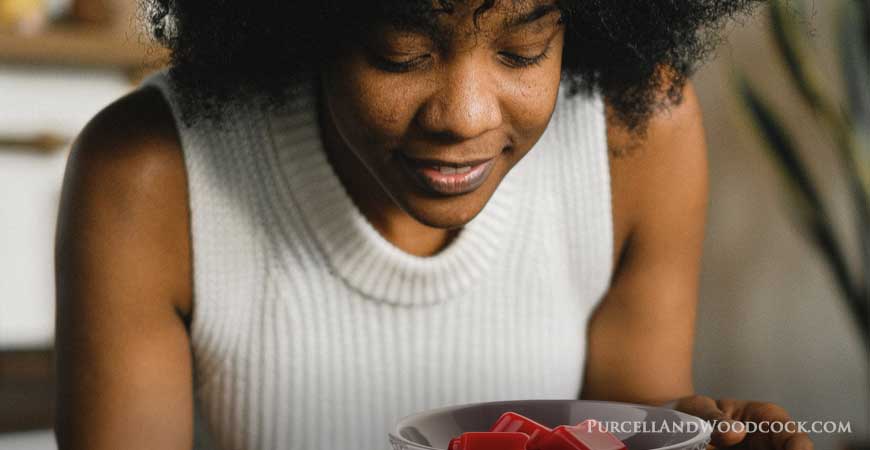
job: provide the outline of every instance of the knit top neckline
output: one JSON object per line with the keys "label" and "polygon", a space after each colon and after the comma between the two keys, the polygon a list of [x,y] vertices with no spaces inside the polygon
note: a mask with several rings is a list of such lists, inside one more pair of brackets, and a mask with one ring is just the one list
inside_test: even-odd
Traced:
{"label": "knit top neckline", "polygon": [[321,139],[316,84],[311,83],[297,90],[294,99],[267,116],[283,186],[304,220],[308,232],[333,273],[366,298],[405,306],[435,304],[454,298],[470,288],[496,264],[507,240],[517,188],[515,177],[506,176],[481,212],[465,226],[445,248],[433,256],[421,257],[403,251],[384,238],[365,217],[352,200],[328,159]]}

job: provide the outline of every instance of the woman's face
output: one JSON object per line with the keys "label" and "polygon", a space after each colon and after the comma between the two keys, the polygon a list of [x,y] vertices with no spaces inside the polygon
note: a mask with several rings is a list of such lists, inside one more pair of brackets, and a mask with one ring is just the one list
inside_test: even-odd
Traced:
{"label": "woman's face", "polygon": [[545,130],[555,106],[560,79],[564,32],[559,12],[553,3],[538,1],[501,1],[475,18],[476,2],[457,2],[452,12],[436,12],[432,26],[409,27],[381,26],[346,51],[323,75],[326,130],[333,130],[338,148],[330,148],[332,158],[354,158],[360,170],[366,169],[398,207],[423,224],[441,228],[461,227],[479,213],[509,170],[528,152]]}

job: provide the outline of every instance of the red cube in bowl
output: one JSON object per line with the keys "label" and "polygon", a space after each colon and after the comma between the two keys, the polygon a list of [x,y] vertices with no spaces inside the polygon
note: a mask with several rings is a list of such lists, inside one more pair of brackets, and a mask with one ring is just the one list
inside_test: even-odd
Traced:
{"label": "red cube in bowl", "polygon": [[596,421],[589,419],[573,426],[564,425],[554,428],[552,432],[540,441],[538,445],[529,448],[529,450],[627,450],[624,443],[601,427]]}

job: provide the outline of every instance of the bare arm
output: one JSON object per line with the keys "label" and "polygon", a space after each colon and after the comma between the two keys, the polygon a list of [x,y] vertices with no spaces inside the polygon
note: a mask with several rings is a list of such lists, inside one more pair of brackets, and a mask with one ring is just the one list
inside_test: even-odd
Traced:
{"label": "bare arm", "polygon": [[[653,119],[648,137],[626,157],[612,159],[614,220],[615,240],[621,256],[609,292],[591,319],[589,331],[589,356],[582,398],[660,404],[675,401],[675,409],[712,421],[731,423],[751,421],[758,423],[788,422],[791,418],[786,410],[771,403],[729,399],[715,399],[695,393],[692,381],[692,360],[699,270],[707,202],[707,170],[706,149],[699,105],[693,89],[688,85],[683,103],[669,113],[662,113]],[[711,434],[711,442],[717,449],[731,447],[784,450],[810,450],[814,447],[807,434],[792,432],[746,432],[746,428],[717,429]],[[611,146],[622,147],[630,140],[617,126],[607,130]]]}
{"label": "bare arm", "polygon": [[[693,393],[691,365],[700,260],[707,202],[707,171],[706,148],[700,110],[692,86],[687,86],[683,103],[668,112],[659,113],[653,118],[646,138],[625,156],[613,158],[611,162],[615,231],[616,241],[621,243],[621,257],[608,294],[591,319],[589,327],[589,353],[582,397],[643,403],[661,403]],[[619,129],[611,128],[607,135],[612,146],[625,146],[628,139]]]}
{"label": "bare arm", "polygon": [[167,449],[190,449],[192,445],[192,369],[185,319],[190,313],[190,257],[185,173],[171,116],[156,90],[131,94],[102,111],[84,130],[74,145],[65,180],[56,247],[57,308],[56,340],[58,379],[56,434],[60,450]]}

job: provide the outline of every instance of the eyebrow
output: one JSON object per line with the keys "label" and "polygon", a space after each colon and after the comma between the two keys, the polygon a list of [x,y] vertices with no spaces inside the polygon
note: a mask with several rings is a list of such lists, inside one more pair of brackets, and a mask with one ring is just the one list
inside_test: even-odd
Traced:
{"label": "eyebrow", "polygon": [[552,4],[545,4],[537,6],[536,8],[526,13],[508,19],[505,24],[505,28],[508,29],[517,28],[534,22],[553,13],[554,12],[559,10],[559,8],[556,4],[550,3]]}

